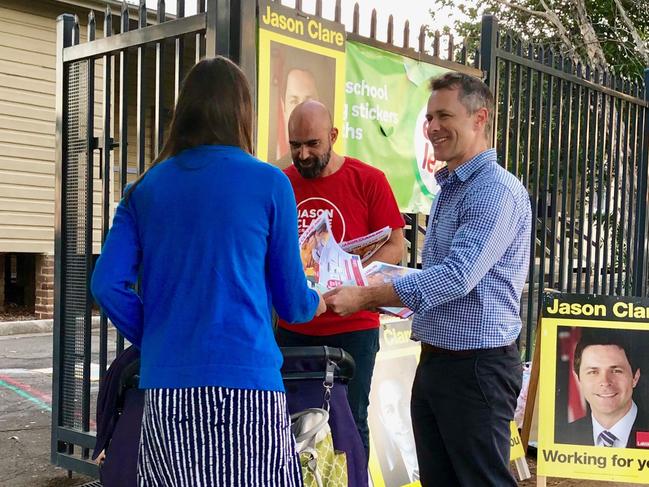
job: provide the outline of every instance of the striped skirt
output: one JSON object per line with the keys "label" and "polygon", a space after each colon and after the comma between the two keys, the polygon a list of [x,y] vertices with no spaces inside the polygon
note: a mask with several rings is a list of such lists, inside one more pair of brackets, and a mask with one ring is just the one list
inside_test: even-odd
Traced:
{"label": "striped skirt", "polygon": [[234,389],[219,387],[198,387],[181,389],[147,389],[146,394],[138,466],[138,486],[193,487],[203,486],[246,487],[301,487],[303,483],[286,404],[285,394],[281,392]]}

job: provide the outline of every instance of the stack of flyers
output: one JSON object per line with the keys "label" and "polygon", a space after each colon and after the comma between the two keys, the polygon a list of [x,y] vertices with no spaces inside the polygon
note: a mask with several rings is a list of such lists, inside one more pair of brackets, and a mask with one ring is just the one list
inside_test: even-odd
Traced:
{"label": "stack of flyers", "polygon": [[304,271],[311,286],[321,291],[325,291],[343,285],[349,285],[362,286],[366,285],[360,256],[347,253],[340,246],[333,237],[328,217],[323,213],[309,225],[299,238],[300,252]]}

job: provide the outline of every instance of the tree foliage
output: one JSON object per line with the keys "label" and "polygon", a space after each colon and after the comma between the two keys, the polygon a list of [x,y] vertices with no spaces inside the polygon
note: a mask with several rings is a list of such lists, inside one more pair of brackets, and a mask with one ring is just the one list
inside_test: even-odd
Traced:
{"label": "tree foliage", "polygon": [[481,15],[488,12],[496,15],[502,27],[509,30],[525,40],[550,46],[567,53],[593,66],[607,66],[612,72],[628,79],[637,80],[643,78],[645,68],[649,66],[649,0],[434,0],[434,7],[430,10],[433,25],[452,25],[445,28],[446,33],[452,28],[465,40],[468,49],[475,49],[479,43]]}

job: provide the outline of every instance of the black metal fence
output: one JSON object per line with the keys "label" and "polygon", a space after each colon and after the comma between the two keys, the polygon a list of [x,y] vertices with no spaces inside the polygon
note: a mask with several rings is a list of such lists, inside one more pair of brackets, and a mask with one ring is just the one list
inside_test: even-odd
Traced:
{"label": "black metal fence", "polygon": [[[188,68],[205,55],[225,54],[238,62],[256,87],[256,0],[197,0],[197,14],[185,18],[185,1],[179,0],[175,18],[169,19],[161,0],[152,26],[143,0],[138,8],[122,6],[118,23],[109,10],[103,14],[103,37],[96,39],[95,14],[89,16],[87,42],[81,44],[78,19],[65,15],[58,18],[57,81],[57,121],[54,360],[51,462],[70,470],[96,475],[96,468],[88,459],[95,440],[91,425],[95,401],[90,384],[93,304],[88,287],[94,256],[108,229],[112,209],[127,183],[145,170],[161,146],[165,127],[182,79]],[[640,85],[627,83],[573,63],[558,54],[499,33],[495,18],[484,19],[481,53],[469,56],[464,48],[456,60],[453,38],[432,34],[432,53],[425,51],[427,32],[420,29],[417,50],[409,46],[409,23],[404,23],[402,46],[395,45],[394,24],[389,18],[385,42],[377,40],[376,11],[370,18],[370,37],[359,35],[360,15],[356,5],[349,39],[446,68],[485,77],[498,96],[497,146],[503,164],[526,184],[536,211],[529,282],[524,299],[525,337],[531,337],[544,286],[566,291],[643,295],[646,287],[646,196],[649,98]],[[422,215],[408,215],[409,265],[420,266],[420,245],[425,225]],[[108,366],[108,323],[102,315],[97,342],[100,378]],[[482,62],[482,72],[469,64],[469,57]],[[336,1],[334,20],[340,22],[340,0]],[[322,0],[309,15],[321,16]],[[125,342],[118,336],[116,353],[122,350]]]}
{"label": "black metal fence", "polygon": [[522,311],[525,318],[526,358],[531,358],[533,333],[545,288],[566,292],[642,296],[646,293],[647,273],[647,171],[649,144],[649,69],[645,85],[617,78],[604,69],[584,65],[557,51],[524,41],[511,33],[499,31],[497,20],[490,15],[483,19],[481,38],[481,64],[498,102],[494,136],[500,160],[504,167],[519,177],[529,191],[534,213],[528,283]]}

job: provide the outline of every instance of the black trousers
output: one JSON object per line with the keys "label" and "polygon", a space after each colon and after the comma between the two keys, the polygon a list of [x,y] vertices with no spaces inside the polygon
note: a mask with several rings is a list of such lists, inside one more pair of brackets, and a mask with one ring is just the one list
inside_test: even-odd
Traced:
{"label": "black trousers", "polygon": [[522,368],[516,345],[503,348],[479,351],[465,356],[459,356],[423,350],[412,389],[411,412],[422,487],[500,487],[517,485],[509,469],[510,441],[510,422],[513,418],[522,379]]}

